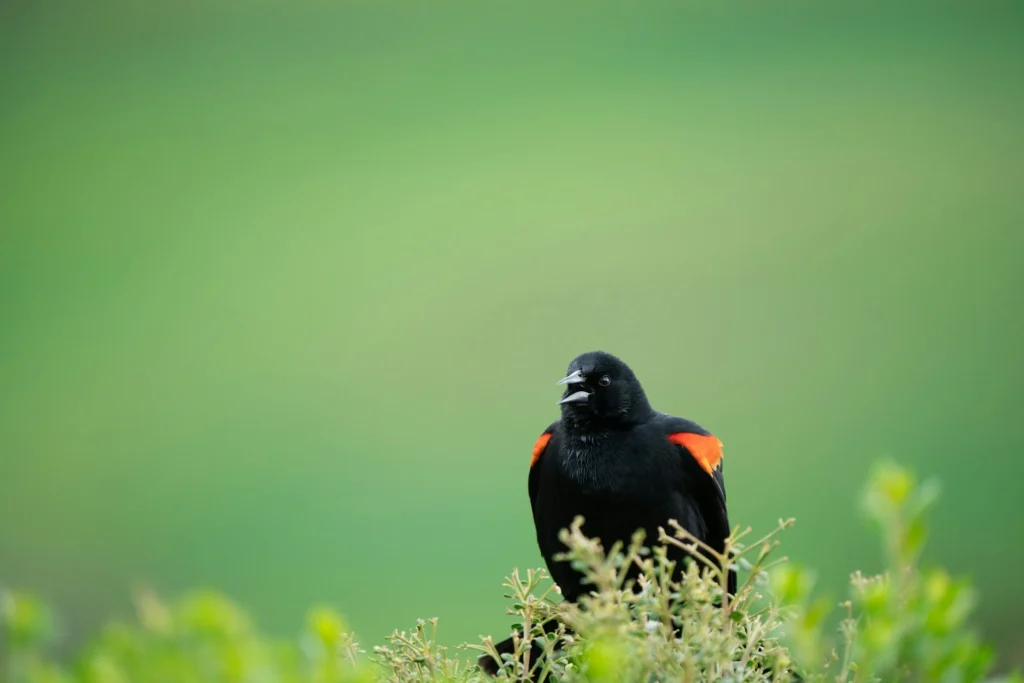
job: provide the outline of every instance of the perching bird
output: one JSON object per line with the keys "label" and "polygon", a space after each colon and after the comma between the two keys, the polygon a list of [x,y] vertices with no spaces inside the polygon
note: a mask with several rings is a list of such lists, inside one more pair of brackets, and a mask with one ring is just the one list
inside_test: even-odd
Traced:
{"label": "perching bird", "polygon": [[[583,534],[600,540],[606,552],[617,540],[628,546],[636,529],[645,529],[645,544],[657,543],[659,526],[672,533],[668,520],[673,519],[699,539],[721,553],[730,531],[723,474],[721,441],[695,422],[654,410],[633,371],[617,357],[601,351],[582,354],[570,363],[567,374],[558,384],[567,386],[560,402],[561,417],[542,432],[533,449],[528,480],[528,489],[538,545],[549,571],[565,599],[574,602],[589,589],[568,562],[553,559],[567,549],[558,537],[560,529],[569,527],[577,514],[584,516]],[[677,573],[684,570],[685,551],[669,545],[669,558],[675,560]],[[477,661],[485,671],[495,676],[500,665],[486,654]],[[512,637],[495,645],[499,653],[513,653]],[[729,571],[728,591],[735,594],[735,572]]]}

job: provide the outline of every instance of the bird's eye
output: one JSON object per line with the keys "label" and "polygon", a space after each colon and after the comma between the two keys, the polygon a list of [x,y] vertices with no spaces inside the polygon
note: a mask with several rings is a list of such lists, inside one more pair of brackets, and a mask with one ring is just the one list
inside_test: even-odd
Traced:
{"label": "bird's eye", "polygon": [[603,387],[608,387],[611,383],[611,379],[606,375],[602,376],[599,380],[599,385]]}

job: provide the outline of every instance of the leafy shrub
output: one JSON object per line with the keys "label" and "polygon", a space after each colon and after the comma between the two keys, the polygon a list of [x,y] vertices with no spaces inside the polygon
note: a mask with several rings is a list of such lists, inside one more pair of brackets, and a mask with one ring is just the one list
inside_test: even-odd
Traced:
{"label": "leafy shrub", "polygon": [[[927,533],[927,514],[938,495],[934,482],[918,485],[911,473],[892,464],[882,464],[874,472],[864,497],[865,512],[879,524],[888,560],[886,572],[877,576],[852,575],[849,598],[839,605],[844,617],[836,634],[825,629],[835,604],[813,594],[812,573],[775,558],[780,533],[793,523],[782,519],[771,533],[749,542],[750,529],[733,533],[723,558],[676,526],[661,532],[661,542],[684,546],[700,556],[676,582],[663,548],[636,535],[629,547],[605,548],[580,532],[580,520],[563,532],[567,557],[585,573],[594,591],[578,605],[562,603],[543,570],[513,571],[505,584],[518,625],[517,654],[506,659],[502,679],[523,682],[536,675],[569,682],[656,681],[719,681],[736,682],[805,680],[810,682],[915,681],[969,682],[985,680],[993,655],[968,626],[975,598],[969,582],[918,564]],[[46,657],[46,646],[53,638],[53,614],[31,595],[0,591],[0,681],[15,683],[366,683],[381,681],[490,681],[474,664],[437,643],[437,620],[421,621],[411,630],[392,633],[387,643],[367,653],[360,648],[339,615],[327,608],[311,609],[303,632],[296,639],[275,639],[259,632],[243,610],[217,593],[196,593],[169,604],[150,592],[136,595],[136,618],[132,623],[111,622],[65,667]],[[727,595],[723,559],[739,569],[743,578],[735,596]],[[479,655],[497,656],[490,637],[460,648]],[[544,656],[530,661],[533,644],[544,650]],[[640,569],[636,582],[626,579],[630,566]]]}

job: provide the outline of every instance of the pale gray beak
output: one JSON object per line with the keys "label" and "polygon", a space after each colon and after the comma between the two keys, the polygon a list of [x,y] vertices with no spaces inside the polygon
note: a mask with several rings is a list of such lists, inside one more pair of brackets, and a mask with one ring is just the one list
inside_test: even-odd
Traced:
{"label": "pale gray beak", "polygon": [[580,370],[577,370],[562,379],[555,384],[560,385],[567,384],[567,385],[583,383],[585,381]]}
{"label": "pale gray beak", "polygon": [[590,396],[590,392],[580,390],[567,396],[558,402],[558,405],[574,403],[586,402]]}

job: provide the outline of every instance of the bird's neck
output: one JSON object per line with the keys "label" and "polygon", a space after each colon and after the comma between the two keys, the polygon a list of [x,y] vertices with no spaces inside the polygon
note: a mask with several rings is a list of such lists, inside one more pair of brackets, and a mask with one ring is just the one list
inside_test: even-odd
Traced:
{"label": "bird's neck", "polygon": [[644,395],[642,396],[620,414],[612,415],[596,415],[590,412],[570,409],[563,412],[562,421],[567,436],[582,442],[592,441],[612,433],[628,431],[653,419],[656,414]]}

